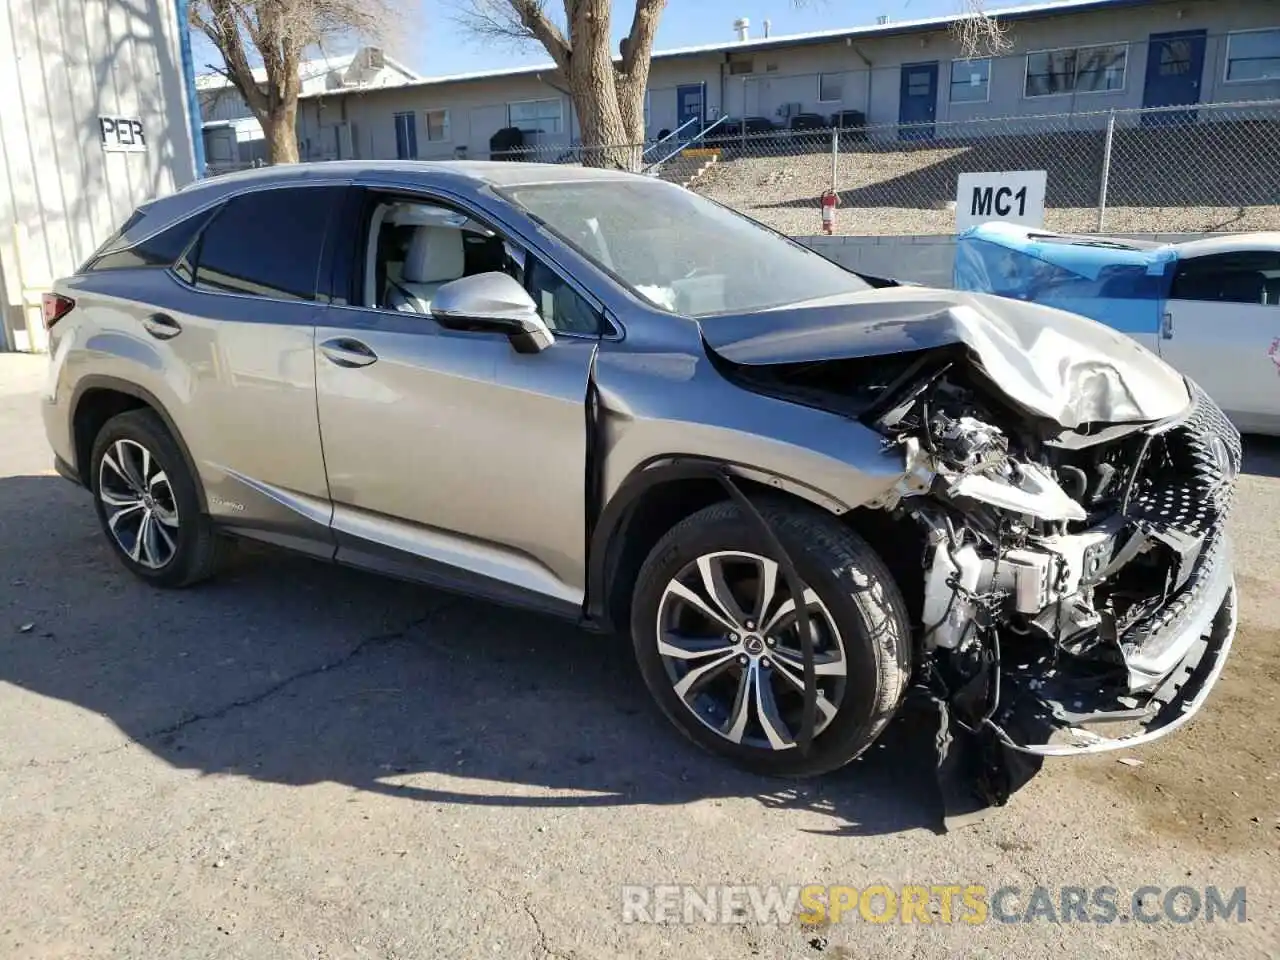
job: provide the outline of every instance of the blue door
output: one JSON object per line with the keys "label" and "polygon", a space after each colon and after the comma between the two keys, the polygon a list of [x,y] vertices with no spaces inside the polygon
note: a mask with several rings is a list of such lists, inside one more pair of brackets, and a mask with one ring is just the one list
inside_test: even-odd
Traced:
{"label": "blue door", "polygon": [[[1206,48],[1206,31],[1200,30],[1150,35],[1143,101],[1143,107],[1178,106],[1199,103]],[[1144,125],[1161,125],[1184,123],[1195,119],[1196,111],[1175,111],[1143,115]]]}
{"label": "blue door", "polygon": [[697,121],[680,132],[680,140],[687,140],[701,131],[703,125],[705,93],[705,84],[695,84],[681,85],[677,87],[677,130],[690,120]]}
{"label": "blue door", "polygon": [[903,64],[901,70],[899,124],[899,139],[933,139],[938,97],[938,62]]}

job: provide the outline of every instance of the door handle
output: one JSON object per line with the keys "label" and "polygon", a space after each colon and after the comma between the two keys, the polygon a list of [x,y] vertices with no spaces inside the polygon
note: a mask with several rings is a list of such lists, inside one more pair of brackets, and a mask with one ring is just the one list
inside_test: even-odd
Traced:
{"label": "door handle", "polygon": [[350,368],[367,366],[377,361],[377,356],[372,349],[362,342],[353,338],[345,337],[338,337],[320,343],[320,350],[328,360],[339,366]]}
{"label": "door handle", "polygon": [[142,324],[145,330],[153,337],[163,340],[171,339],[179,334],[182,328],[171,316],[163,313],[155,313],[143,319]]}
{"label": "door handle", "polygon": [[1161,328],[1161,339],[1172,339],[1173,333],[1173,317],[1172,312],[1163,312]]}

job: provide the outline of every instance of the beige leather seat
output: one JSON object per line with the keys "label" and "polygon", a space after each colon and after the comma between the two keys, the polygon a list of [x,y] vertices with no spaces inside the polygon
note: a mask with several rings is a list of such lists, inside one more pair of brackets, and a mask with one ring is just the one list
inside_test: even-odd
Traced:
{"label": "beige leather seat", "polygon": [[465,270],[465,253],[462,232],[456,229],[436,226],[418,226],[414,232],[399,281],[391,281],[388,301],[388,305],[399,311],[429,314],[431,301],[439,288],[444,284],[462,278]]}

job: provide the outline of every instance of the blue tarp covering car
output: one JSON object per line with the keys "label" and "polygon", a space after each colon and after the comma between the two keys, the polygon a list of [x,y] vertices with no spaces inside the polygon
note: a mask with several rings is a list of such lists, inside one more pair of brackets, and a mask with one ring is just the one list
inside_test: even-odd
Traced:
{"label": "blue tarp covering car", "polygon": [[1084,315],[1133,336],[1157,335],[1177,260],[1174,247],[1148,242],[1050,233],[1039,229],[995,222],[972,227],[959,236],[953,283],[956,289],[998,294],[1005,297],[1044,304]]}
{"label": "blue tarp covering car", "polygon": [[1280,232],[1224,234],[1167,244],[1098,236],[1075,236],[1004,223],[987,223],[967,230],[959,236],[952,284],[959,290],[987,293],[1057,308],[1088,317],[1133,338],[1205,389],[1241,429],[1280,436]]}

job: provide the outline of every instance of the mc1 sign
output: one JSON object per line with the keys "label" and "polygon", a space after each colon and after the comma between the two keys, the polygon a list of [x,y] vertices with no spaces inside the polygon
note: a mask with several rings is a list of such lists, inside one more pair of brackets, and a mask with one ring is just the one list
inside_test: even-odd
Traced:
{"label": "mc1 sign", "polygon": [[146,152],[147,146],[143,125],[140,119],[135,117],[123,117],[99,116],[101,145],[103,150],[109,152]]}
{"label": "mc1 sign", "polygon": [[961,231],[981,223],[997,220],[1037,227],[1043,226],[1047,171],[1024,171],[972,173],[961,174],[958,179],[956,207],[957,230]]}

